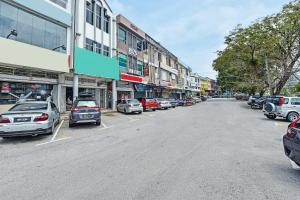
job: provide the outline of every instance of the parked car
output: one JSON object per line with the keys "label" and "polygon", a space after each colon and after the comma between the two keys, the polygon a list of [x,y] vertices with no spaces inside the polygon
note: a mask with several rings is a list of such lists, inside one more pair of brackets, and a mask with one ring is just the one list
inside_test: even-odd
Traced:
{"label": "parked car", "polygon": [[173,99],[171,98],[167,100],[171,103],[172,107],[172,108],[176,108],[178,105],[178,103],[176,99]]}
{"label": "parked car", "polygon": [[263,109],[264,104],[266,103],[267,97],[261,97],[259,98],[254,100],[252,104],[251,103],[251,108],[254,109]]}
{"label": "parked car", "polygon": [[186,106],[190,106],[194,105],[194,100],[192,98],[188,98],[186,99],[185,100],[184,106],[185,105]]}
{"label": "parked car", "polygon": [[288,126],[287,132],[283,137],[283,143],[285,154],[285,155],[293,161],[300,167],[300,118],[297,119]]}
{"label": "parked car", "polygon": [[75,101],[72,107],[69,119],[69,127],[73,127],[75,124],[86,123],[94,123],[98,126],[102,125],[101,124],[101,110],[99,104],[98,106],[96,102],[94,99],[84,98],[83,99],[79,99]]}
{"label": "parked car", "polygon": [[280,117],[286,119],[286,120],[291,122],[299,118],[300,114],[300,98],[298,97],[290,97],[277,96],[273,97],[267,98],[266,102],[263,108],[264,115],[268,118],[271,119],[276,119],[274,118]]}
{"label": "parked car", "polygon": [[256,100],[260,98],[260,96],[258,95],[254,95],[256,96],[250,96],[247,102],[247,103],[250,107],[255,101]]}
{"label": "parked car", "polygon": [[185,102],[185,100],[183,99],[177,99],[177,105],[180,106],[184,106]]}
{"label": "parked car", "polygon": [[171,103],[169,103],[171,102],[165,99],[158,98],[154,100],[156,100],[157,101],[158,105],[158,109],[162,109],[166,110],[172,107]]}
{"label": "parked car", "polygon": [[60,114],[55,104],[51,102],[45,101],[38,101],[32,102],[34,101],[27,102],[25,101],[21,103],[18,103],[12,107],[9,111],[5,112],[0,115],[0,137],[6,138],[22,136],[35,136],[39,135],[52,134],[55,130],[56,125],[59,123],[60,118]]}
{"label": "parked car", "polygon": [[193,98],[196,103],[200,103],[202,101],[200,97],[193,97]]}
{"label": "parked car", "polygon": [[151,98],[140,98],[138,99],[141,104],[142,102],[143,111],[150,110],[155,111],[157,110],[159,105],[158,106],[158,102],[155,99]]}
{"label": "parked car", "polygon": [[143,108],[142,103],[141,103],[136,99],[129,99],[125,100],[121,100],[118,104],[117,106],[117,110],[118,112],[129,113],[137,113],[141,114],[143,112]]}
{"label": "parked car", "polygon": [[207,101],[207,97],[203,96],[199,97],[202,99],[200,100],[204,102],[205,101]]}

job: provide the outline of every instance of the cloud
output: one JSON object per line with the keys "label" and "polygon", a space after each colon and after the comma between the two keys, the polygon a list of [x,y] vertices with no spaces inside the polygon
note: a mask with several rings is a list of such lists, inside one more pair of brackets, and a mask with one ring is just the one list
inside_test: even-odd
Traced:
{"label": "cloud", "polygon": [[114,12],[120,12],[131,20],[148,34],[152,36],[182,60],[193,68],[194,72],[198,72],[204,76],[210,76],[215,77],[216,75],[211,66],[213,61],[216,57],[215,52],[224,48],[224,37],[238,24],[247,25],[259,18],[279,11],[282,6],[287,1],[283,0],[276,0],[276,3],[272,0],[242,0],[238,1],[234,0],[179,0],[175,1],[165,0],[153,0],[149,1],[133,0],[111,0],[110,3]]}

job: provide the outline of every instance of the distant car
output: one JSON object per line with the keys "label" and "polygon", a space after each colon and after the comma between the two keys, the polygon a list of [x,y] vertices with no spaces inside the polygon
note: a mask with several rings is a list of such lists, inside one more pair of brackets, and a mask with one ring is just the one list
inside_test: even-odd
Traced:
{"label": "distant car", "polygon": [[285,155],[293,161],[300,167],[300,118],[297,119],[288,126],[287,132],[283,137],[283,143],[285,154]]}
{"label": "distant car", "polygon": [[169,103],[171,102],[165,99],[158,98],[156,99],[155,99],[158,104],[158,109],[161,109],[166,110],[172,107],[171,103]]}
{"label": "distant car", "polygon": [[34,101],[26,102],[18,103],[6,112],[5,112],[0,115],[0,137],[6,138],[22,136],[35,136],[39,135],[52,134],[55,130],[56,125],[59,123],[60,118],[60,114],[55,104],[51,102],[44,101],[40,101],[32,102]]}
{"label": "distant car", "polygon": [[263,107],[263,112],[266,117],[270,119],[274,119],[278,117],[280,117],[286,119],[286,120],[291,122],[299,118],[300,114],[300,98],[298,97],[289,97],[277,96],[273,96],[275,97],[270,97],[266,99],[266,103]]}
{"label": "distant car", "polygon": [[264,104],[266,103],[267,97],[261,97],[259,98],[254,100],[252,104],[251,103],[251,108],[254,109],[263,109]]}
{"label": "distant car", "polygon": [[180,106],[184,106],[185,102],[185,100],[183,99],[177,99],[177,105]]}
{"label": "distant car", "polygon": [[119,112],[128,113],[137,113],[141,114],[143,112],[143,108],[142,103],[141,103],[136,99],[130,99],[126,100],[122,100],[118,103],[117,107],[117,111]]}
{"label": "distant car", "polygon": [[172,108],[176,108],[178,105],[178,103],[176,99],[171,98],[167,100],[171,103],[172,107]]}
{"label": "distant car", "polygon": [[143,111],[149,110],[156,111],[158,108],[158,103],[155,99],[151,98],[140,98],[138,99],[141,104],[142,102]]}
{"label": "distant car", "polygon": [[200,103],[202,101],[200,97],[193,97],[193,99],[194,99],[196,103]]}
{"label": "distant car", "polygon": [[247,102],[247,103],[250,107],[255,101],[256,100],[260,98],[260,96],[258,95],[254,95],[256,96],[250,96]]}
{"label": "distant car", "polygon": [[202,102],[207,101],[207,97],[205,96],[201,96],[200,99],[201,97],[201,101],[204,101]]}
{"label": "distant car", "polygon": [[94,99],[84,98],[83,99],[79,99],[75,101],[73,106],[71,110],[69,122],[69,127],[73,127],[75,124],[86,123],[94,123],[98,126],[102,125],[101,124],[101,110],[99,106]]}
{"label": "distant car", "polygon": [[192,98],[188,98],[186,99],[185,100],[184,106],[185,105],[186,106],[190,106],[194,105],[194,100]]}

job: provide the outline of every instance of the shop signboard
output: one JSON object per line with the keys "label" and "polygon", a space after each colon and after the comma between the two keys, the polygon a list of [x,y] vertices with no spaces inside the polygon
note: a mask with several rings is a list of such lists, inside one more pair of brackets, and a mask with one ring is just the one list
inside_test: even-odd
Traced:
{"label": "shop signboard", "polygon": [[138,83],[142,83],[143,82],[143,78],[138,76],[130,75],[125,73],[121,73],[121,79],[122,81],[126,81]]}

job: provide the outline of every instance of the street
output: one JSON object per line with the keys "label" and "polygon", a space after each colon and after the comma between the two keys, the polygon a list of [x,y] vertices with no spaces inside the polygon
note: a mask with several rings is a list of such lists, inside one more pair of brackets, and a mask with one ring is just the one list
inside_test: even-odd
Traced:
{"label": "street", "polygon": [[0,199],[7,200],[21,199],[26,200],[40,199],[49,200],[71,199],[112,200],[122,199],[126,200],[141,199],[153,200],[246,199],[300,199],[299,189],[300,183],[300,171],[294,169],[284,154],[282,143],[282,137],[286,130],[288,123],[282,120],[269,120],[258,110],[252,110],[243,102],[232,100],[210,100],[191,107],[180,107],[166,111],[146,112],[141,115],[126,115],[118,113],[107,114],[102,117],[103,123],[100,128],[93,125],[83,125],[69,129],[66,121],[53,139],[53,135],[45,137],[23,138],[4,140],[0,139],[1,162],[0,167]]}

